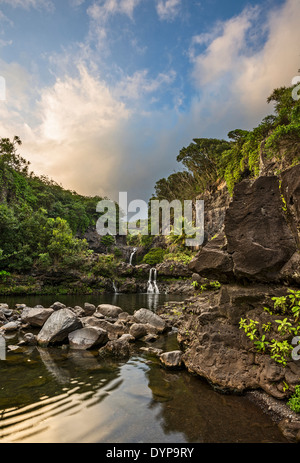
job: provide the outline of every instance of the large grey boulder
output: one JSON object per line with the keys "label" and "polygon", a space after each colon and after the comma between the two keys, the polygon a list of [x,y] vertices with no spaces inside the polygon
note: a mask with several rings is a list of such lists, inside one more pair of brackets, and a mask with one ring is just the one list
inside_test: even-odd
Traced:
{"label": "large grey boulder", "polygon": [[157,330],[159,332],[164,332],[166,328],[166,324],[164,320],[159,316],[153,312],[147,309],[143,308],[140,309],[134,312],[134,319],[139,323],[144,324],[148,324],[154,326]]}
{"label": "large grey boulder", "polygon": [[83,350],[91,348],[97,346],[104,345],[108,340],[108,335],[106,331],[100,328],[92,327],[86,327],[73,331],[68,334],[69,344],[72,349],[79,349]]}
{"label": "large grey boulder", "polygon": [[27,307],[25,308],[24,308],[21,314],[21,318],[22,322],[30,325],[36,327],[42,327],[46,321],[54,311],[54,309],[52,308],[31,308]]}
{"label": "large grey boulder", "polygon": [[105,317],[114,318],[118,318],[119,314],[120,314],[123,312],[122,308],[119,307],[114,305],[108,304],[102,304],[97,307],[97,311],[96,312],[101,314],[105,316]]}
{"label": "large grey boulder", "polygon": [[80,321],[73,311],[67,308],[63,308],[52,313],[43,326],[37,337],[37,341],[39,345],[46,346],[49,344],[61,342],[65,340],[70,332],[83,327]]}

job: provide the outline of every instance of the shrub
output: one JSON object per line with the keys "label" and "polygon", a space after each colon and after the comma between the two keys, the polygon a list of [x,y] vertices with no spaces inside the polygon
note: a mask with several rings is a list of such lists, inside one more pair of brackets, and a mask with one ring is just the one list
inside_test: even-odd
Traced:
{"label": "shrub", "polygon": [[300,413],[300,385],[296,385],[298,386],[295,386],[295,391],[287,403],[290,409],[297,413]]}
{"label": "shrub", "polygon": [[161,248],[152,248],[144,257],[142,262],[153,266],[163,262],[164,256],[164,250]]}

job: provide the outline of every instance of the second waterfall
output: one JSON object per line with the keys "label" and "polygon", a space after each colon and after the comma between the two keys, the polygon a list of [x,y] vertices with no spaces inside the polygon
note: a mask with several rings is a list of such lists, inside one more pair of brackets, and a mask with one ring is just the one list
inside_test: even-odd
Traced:
{"label": "second waterfall", "polygon": [[155,268],[151,268],[149,274],[149,278],[147,286],[147,292],[148,294],[152,294],[154,293],[159,294],[159,290],[156,282],[157,278],[157,271]]}

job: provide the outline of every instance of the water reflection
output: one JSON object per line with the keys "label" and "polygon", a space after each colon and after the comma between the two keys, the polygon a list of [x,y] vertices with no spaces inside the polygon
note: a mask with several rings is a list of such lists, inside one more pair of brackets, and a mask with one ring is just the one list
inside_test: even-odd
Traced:
{"label": "water reflection", "polygon": [[115,294],[91,295],[76,295],[40,296],[13,296],[1,297],[1,302],[7,303],[13,309],[17,303],[23,303],[30,307],[33,307],[39,304],[49,308],[54,302],[59,301],[70,307],[80,306],[83,307],[85,302],[88,302],[96,305],[107,303],[119,306],[125,311],[132,314],[134,310],[141,308],[147,308],[151,310],[156,311],[158,307],[171,300],[175,300],[182,301],[184,296],[167,294],[157,294],[137,293],[131,294],[113,293]]}
{"label": "water reflection", "polygon": [[[0,409],[0,442],[87,442],[128,443],[149,442],[153,443],[190,442],[285,442],[275,425],[251,403],[242,397],[223,396],[215,392],[205,383],[183,372],[169,372],[163,369],[155,357],[136,349],[130,359],[125,362],[104,361],[97,356],[97,352],[54,348],[25,349],[24,354],[8,353],[6,362],[1,363]],[[176,344],[175,336],[166,336],[158,341],[155,346],[171,350]]]}

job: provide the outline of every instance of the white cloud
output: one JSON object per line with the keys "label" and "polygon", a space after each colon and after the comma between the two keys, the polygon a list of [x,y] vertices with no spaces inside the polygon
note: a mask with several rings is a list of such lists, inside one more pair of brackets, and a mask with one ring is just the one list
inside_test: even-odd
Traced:
{"label": "white cloud", "polygon": [[178,14],[180,10],[181,2],[181,0],[158,0],[156,5],[156,9],[159,17],[161,20],[172,21]]}
{"label": "white cloud", "polygon": [[150,94],[156,92],[161,89],[170,84],[175,80],[176,74],[174,70],[172,70],[168,73],[160,73],[154,78],[148,77],[148,70],[144,69],[136,72],[131,76],[127,76],[121,81],[117,84],[115,89],[115,93],[119,98],[129,100],[137,100],[141,99],[146,94]]}
{"label": "white cloud", "polygon": [[107,50],[108,42],[107,38],[109,33],[108,23],[109,19],[115,15],[119,14],[127,16],[129,19],[133,20],[133,14],[135,9],[142,0],[102,0],[94,3],[88,7],[87,12],[90,19],[90,24],[89,41],[95,42],[98,49],[102,51]]}
{"label": "white cloud", "polygon": [[54,6],[53,2],[50,0],[0,0],[0,4],[8,4],[14,8],[20,7],[25,9],[36,8],[36,9],[45,8],[49,10],[53,10]]}
{"label": "white cloud", "polygon": [[[272,108],[268,107],[266,100],[274,88],[291,85],[291,81],[297,70],[299,59],[299,51],[297,45],[300,41],[300,29],[298,25],[300,14],[300,4],[298,0],[288,0],[281,8],[274,9],[268,13],[263,32],[267,37],[260,47],[257,47],[260,25],[257,21],[260,11],[256,8],[247,8],[238,16],[218,25],[210,33],[194,37],[190,53],[190,58],[193,65],[193,79],[202,96],[200,100],[194,101],[194,109],[198,114],[198,119],[204,110],[208,114],[213,111],[218,121],[221,112],[225,110],[224,117],[224,124],[231,120],[245,125],[258,124],[263,116],[272,112]],[[207,46],[197,53],[197,45]],[[219,103],[219,111],[214,107],[217,98]],[[202,107],[204,99],[206,103],[206,108]],[[254,39],[255,44],[250,43]],[[228,130],[236,127],[228,127]]]}
{"label": "white cloud", "polygon": [[246,44],[246,34],[252,25],[252,21],[256,16],[256,11],[252,9],[247,9],[239,16],[231,19],[225,22],[222,26],[219,24],[215,32],[216,36],[208,34],[202,34],[193,38],[192,42],[193,46],[198,45],[202,45],[209,42],[207,47],[204,52],[197,55],[192,47],[190,57],[194,64],[194,70],[193,74],[197,85],[201,86],[217,79],[228,71],[232,71],[238,64],[239,58],[247,49]]}
{"label": "white cloud", "polygon": [[103,0],[105,1],[93,3],[88,9],[87,12],[92,19],[100,22],[105,23],[110,16],[116,14],[124,14],[132,19],[134,10],[137,7],[141,0]]}
{"label": "white cloud", "polygon": [[36,109],[39,121],[34,127],[27,127],[26,140],[26,150],[34,171],[40,174],[45,173],[67,187],[77,189],[86,194],[113,194],[113,189],[111,176],[116,166],[120,162],[118,146],[117,134],[130,115],[129,111],[122,102],[117,101],[104,83],[89,74],[86,68],[81,66],[77,77],[72,77],[67,76],[63,79],[58,79],[52,87],[46,88],[42,91],[40,100]]}
{"label": "white cloud", "polygon": [[[69,56],[56,55],[59,78],[50,86],[35,92],[39,85],[32,85],[32,77],[17,63],[6,64],[0,61],[0,68],[5,70],[7,83],[7,101],[0,105],[0,136],[10,136],[19,135],[23,141],[22,154],[32,162],[32,169],[38,174],[48,175],[68,188],[74,189],[84,194],[104,194],[115,199],[117,191],[131,191],[138,198],[147,199],[157,179],[169,175],[172,169],[178,168],[175,155],[195,137],[222,137],[235,127],[247,128],[258,124],[262,118],[271,111],[265,100],[276,86],[289,85],[299,66],[299,54],[300,30],[298,26],[300,7],[298,0],[287,0],[282,8],[269,13],[265,22],[266,41],[259,47],[253,47],[253,36],[259,32],[256,21],[260,12],[251,8],[245,10],[238,16],[223,23],[218,22],[208,33],[195,36],[191,42],[190,59],[192,75],[197,91],[189,107],[179,113],[166,109],[156,110],[148,103],[170,88],[176,77],[175,70],[154,75],[143,68],[129,75],[121,74],[118,84],[109,83],[103,67],[95,65],[88,42],[83,44],[71,66]],[[108,19],[113,15],[122,14],[131,19],[138,2],[107,1],[94,3],[89,9],[90,19],[107,35]],[[80,64],[76,75],[73,71],[80,59],[89,65]],[[102,69],[102,75],[97,75],[97,70]],[[180,105],[181,93],[176,102]]]}

